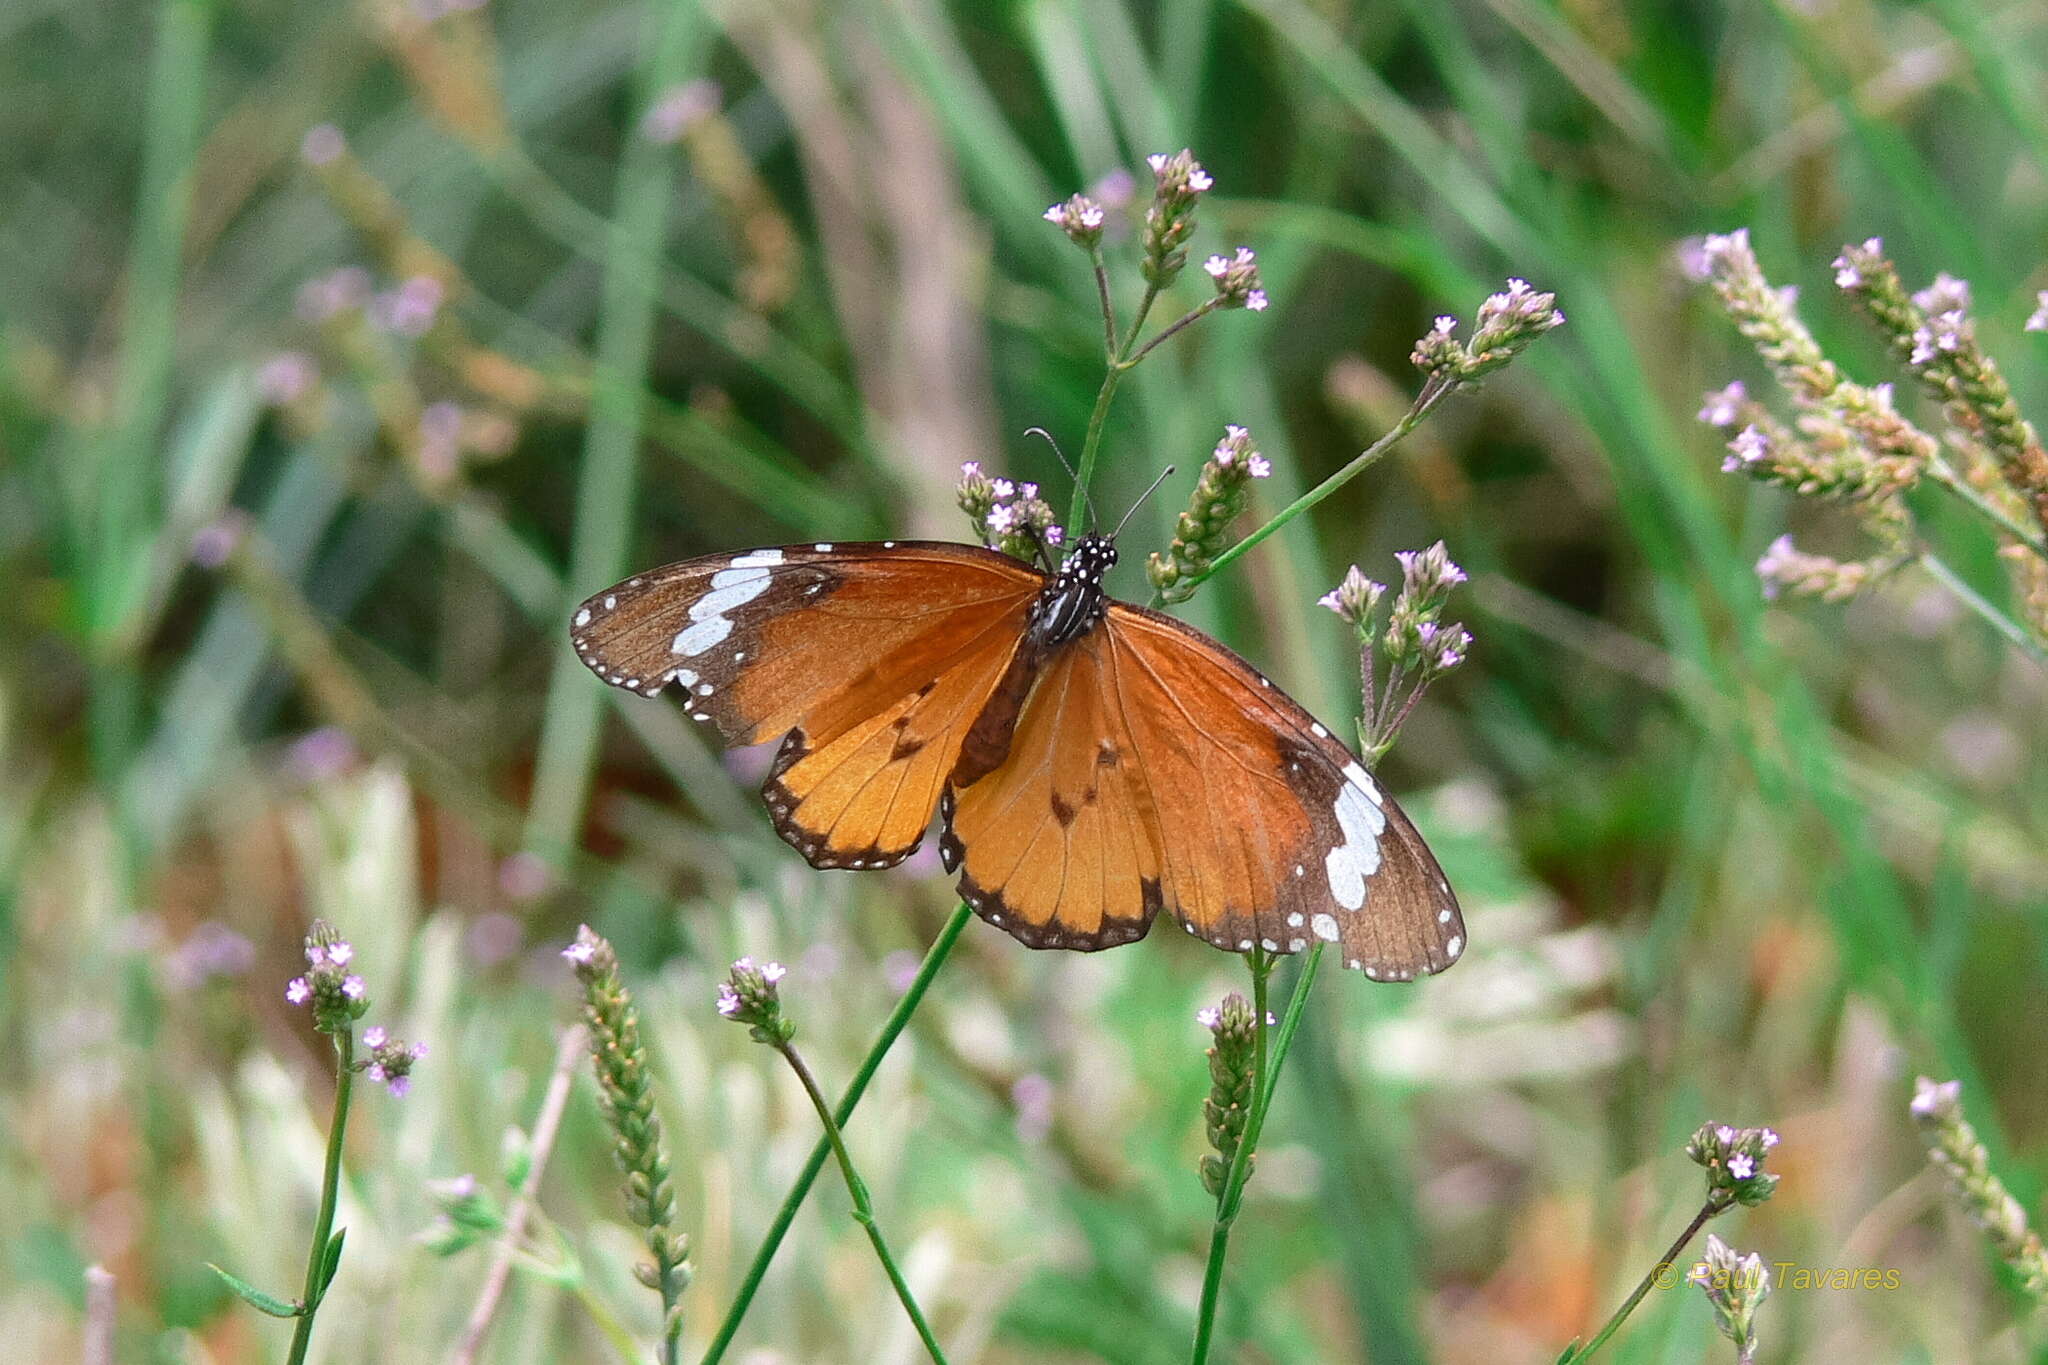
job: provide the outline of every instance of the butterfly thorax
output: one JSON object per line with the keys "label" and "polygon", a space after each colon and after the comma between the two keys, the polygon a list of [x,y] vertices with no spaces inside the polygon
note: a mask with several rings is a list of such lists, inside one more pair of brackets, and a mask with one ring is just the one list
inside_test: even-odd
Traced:
{"label": "butterfly thorax", "polygon": [[1117,563],[1118,555],[1113,543],[1103,536],[1091,535],[1083,537],[1032,605],[1028,626],[1029,641],[1047,650],[1080,639],[1101,622],[1107,610],[1108,598],[1102,584],[1107,571]]}
{"label": "butterfly thorax", "polygon": [[1024,703],[1043,670],[1060,649],[1085,637],[1104,620],[1110,603],[1101,580],[1118,559],[1116,548],[1105,536],[1088,535],[1077,542],[1072,553],[1041,590],[1029,608],[1024,634],[1002,675],[969,730],[950,778],[953,787],[964,788],[996,769],[1007,759]]}

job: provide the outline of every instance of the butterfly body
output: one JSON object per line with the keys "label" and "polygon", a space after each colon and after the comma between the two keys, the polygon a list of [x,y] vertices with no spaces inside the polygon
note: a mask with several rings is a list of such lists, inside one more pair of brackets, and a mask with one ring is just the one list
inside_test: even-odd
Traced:
{"label": "butterfly body", "polygon": [[1448,967],[1463,952],[1464,930],[1454,895],[1414,827],[1331,733],[1242,658],[1171,617],[1111,599],[1102,584],[1117,555],[1107,538],[1085,536],[1052,574],[982,548],[933,542],[792,546],[690,560],[631,579],[591,598],[575,613],[571,642],[604,681],[647,695],[680,685],[690,714],[736,745],[783,738],[762,793],[777,831],[818,868],[890,867],[916,850],[938,811],[942,860],[981,917],[1032,946],[1098,950],[1140,938],[1162,910],[1220,949],[1295,952],[1321,940],[1375,980],[1404,980]]}

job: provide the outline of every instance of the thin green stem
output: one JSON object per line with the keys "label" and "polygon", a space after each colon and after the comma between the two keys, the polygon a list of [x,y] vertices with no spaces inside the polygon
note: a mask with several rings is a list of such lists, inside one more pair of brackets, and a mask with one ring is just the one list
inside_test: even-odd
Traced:
{"label": "thin green stem", "polygon": [[1189,1365],[1205,1365],[1213,1342],[1214,1326],[1230,1232],[1239,1211],[1251,1161],[1277,1088],[1279,1072],[1293,1044],[1325,947],[1320,941],[1309,951],[1267,1061],[1266,980],[1274,965],[1271,957],[1264,957],[1264,972],[1255,958],[1251,963],[1254,979],[1255,1036],[1258,1048],[1252,1109],[1219,1198]]}
{"label": "thin green stem", "polygon": [[1937,459],[1927,467],[1930,477],[1957,496],[2004,532],[2042,558],[2048,558],[2048,542],[2039,531],[2028,527],[2011,516],[1965,480],[1945,462]]}
{"label": "thin green stem", "polygon": [[1206,570],[1185,580],[1189,587],[1207,580],[1269,536],[1331,495],[1387,454],[1422,422],[1436,406],[1460,387],[1455,381],[1440,384],[1434,381],[1426,386],[1397,424],[1351,461],[1216,558]]}
{"label": "thin green stem", "polygon": [[1255,1044],[1253,1089],[1255,1097],[1265,1091],[1268,1079],[1269,985],[1272,972],[1278,961],[1274,956],[1260,949],[1248,955],[1248,964],[1253,980],[1254,1034]]}
{"label": "thin green stem", "polygon": [[1221,306],[1223,299],[1219,295],[1198,306],[1156,334],[1140,348],[1127,360],[1121,362],[1122,368],[1128,369],[1134,367],[1162,343]]}
{"label": "thin green stem", "polygon": [[1920,565],[1962,603],[1994,628],[2011,643],[2037,662],[2048,665],[2048,648],[2024,627],[1979,594],[1942,560],[1931,552],[1923,550],[1916,556]]}
{"label": "thin green stem", "polygon": [[325,1158],[322,1196],[309,1254],[301,1302],[302,1312],[296,1319],[287,1365],[301,1365],[309,1345],[315,1316],[324,1295],[323,1275],[337,1204],[343,1146],[354,1076],[353,1053],[354,1036],[352,1026],[333,1036],[337,1060],[337,1087]]}
{"label": "thin green stem", "polygon": [[1666,1271],[1673,1265],[1692,1239],[1711,1218],[1726,1210],[1730,1204],[1710,1199],[1658,1262],[1637,1286],[1629,1297],[1588,1344],[1570,1356],[1572,1365],[1578,1365],[1589,1358],[1614,1334]]}
{"label": "thin green stem", "polygon": [[613,1311],[602,1295],[596,1292],[586,1281],[579,1277],[572,1282],[571,1292],[601,1336],[605,1338],[621,1361],[634,1365],[640,1360],[640,1347],[624,1324]]}
{"label": "thin green stem", "polygon": [[[973,911],[963,903],[957,907],[930,948],[917,974],[866,1055],[835,1112],[836,1123],[844,1129],[876,1071],[907,1024],[971,918]],[[831,1152],[829,1140],[821,1137],[783,1202],[702,1362],[711,1365],[723,1358],[797,1212]]]}
{"label": "thin green stem", "polygon": [[[1148,283],[1138,309],[1120,345],[1112,343],[1104,380],[1090,417],[1078,467],[1075,474],[1075,484],[1065,525],[1070,528],[1082,525],[1107,415],[1115,392],[1123,374],[1132,365],[1129,354],[1158,295],[1159,285]],[[1102,293],[1106,318],[1109,308],[1106,275],[1098,268],[1099,288]]]}
{"label": "thin green stem", "polygon": [[1108,367],[1088,424],[1079,464],[1075,476],[1075,484],[1066,525],[1072,527],[1083,525],[1083,517],[1088,508],[1087,497],[1097,458],[1103,429],[1112,398],[1122,375],[1120,363],[1113,360]]}
{"label": "thin green stem", "polygon": [[794,1046],[785,1042],[778,1049],[799,1079],[816,1112],[839,1165],[853,1203],[854,1219],[863,1226],[897,1295],[933,1362],[946,1365],[946,1358],[887,1245],[874,1212],[869,1192],[853,1163],[831,1109],[813,1075]]}
{"label": "thin green stem", "polygon": [[1091,262],[1104,324],[1105,342],[1105,360],[1113,364],[1118,354],[1119,340],[1106,263],[1099,246],[1090,247]]}

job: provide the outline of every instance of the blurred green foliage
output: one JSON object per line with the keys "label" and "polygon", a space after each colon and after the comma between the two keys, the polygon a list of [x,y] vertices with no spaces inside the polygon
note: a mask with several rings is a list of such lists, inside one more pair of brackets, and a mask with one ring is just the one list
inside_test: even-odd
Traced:
{"label": "blurred green foliage", "polygon": [[[344,926],[385,1016],[435,1047],[407,1100],[361,1103],[342,1206],[349,1256],[321,1318],[321,1360],[439,1360],[474,1300],[485,1256],[434,1257],[426,1180],[471,1171],[502,1194],[505,1132],[531,1123],[574,992],[556,952],[584,919],[613,938],[641,1001],[697,1270],[684,1339],[701,1345],[815,1132],[800,1092],[710,1011],[722,964],[743,952],[792,964],[785,994],[828,1090],[843,1082],[951,902],[934,866],[852,877],[810,871],[767,830],[742,757],[721,761],[668,705],[605,694],[566,649],[567,607],[615,574],[716,548],[876,533],[958,536],[950,483],[962,458],[1065,487],[1030,424],[1076,443],[1101,373],[1091,281],[1043,206],[1186,144],[1217,176],[1196,250],[1254,245],[1274,307],[1212,321],[1125,384],[1096,498],[1110,508],[1241,421],[1275,462],[1268,512],[1362,448],[1405,407],[1413,339],[1514,274],[1557,292],[1570,325],[1187,607],[1327,717],[1356,706],[1344,630],[1312,605],[1352,560],[1384,578],[1393,552],[1443,537],[1470,570],[1474,661],[1419,711],[1388,770],[1466,900],[1473,950],[1452,974],[1412,990],[1324,980],[1238,1225],[1222,1320],[1240,1360],[1547,1361],[1633,1284],[1699,1199],[1679,1145],[1703,1118],[1778,1126],[1780,1195],[1716,1228],[1767,1261],[1900,1268],[1907,1292],[1777,1292],[1761,1313],[1770,1358],[2026,1359],[2015,1297],[1924,1169],[1904,1108],[1915,1069],[1957,1076],[2008,1183],[2036,1208],[2048,1159],[2043,676],[1916,577],[1848,606],[1764,606],[1748,564],[1789,519],[1824,543],[1827,517],[1717,474],[1719,441],[1690,421],[1700,393],[1756,366],[1677,261],[1684,239],[1744,223],[1832,352],[1884,370],[1827,279],[1839,243],[1880,234],[1915,285],[1943,267],[1965,276],[2023,401],[2042,397],[2040,340],[2022,336],[2048,220],[2048,15],[2036,4],[1518,0],[560,5],[17,2],[0,19],[0,865],[0,1336],[15,1359],[75,1357],[88,1261],[118,1275],[121,1360],[270,1359],[282,1341],[204,1272],[212,1259],[271,1289],[294,1283],[313,1209],[326,1095],[318,1046],[280,994],[313,913]],[[1199,1005],[1242,981],[1236,962],[1173,934],[1096,958],[1033,954],[977,924],[848,1133],[908,1274],[958,1361],[1182,1359],[1204,1243]],[[653,1326],[586,1079],[540,1189],[545,1225],[490,1340],[491,1361],[609,1359],[576,1293],[609,1303],[645,1341]],[[769,1360],[913,1360],[915,1344],[836,1189],[805,1211],[740,1342]],[[1617,1362],[1694,1361],[1722,1350],[1697,1293],[1656,1294],[1609,1353]],[[1970,581],[1999,595],[1989,540],[1928,508]],[[1133,549],[1163,541],[1177,492],[1139,514]]]}

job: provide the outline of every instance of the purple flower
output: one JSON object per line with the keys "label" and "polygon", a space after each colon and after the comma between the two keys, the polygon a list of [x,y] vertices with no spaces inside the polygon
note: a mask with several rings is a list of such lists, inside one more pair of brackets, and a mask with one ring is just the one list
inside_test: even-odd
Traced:
{"label": "purple flower", "polygon": [[310,165],[318,167],[330,164],[343,155],[347,149],[346,139],[338,127],[331,123],[321,123],[308,130],[303,136],[300,149],[301,158]]}
{"label": "purple flower", "polygon": [[1737,379],[1721,390],[1711,391],[1705,395],[1698,417],[1699,421],[1711,427],[1724,429],[1733,426],[1739,418],[1742,406],[1747,400],[1746,386]]}
{"label": "purple flower", "polygon": [[1268,298],[1262,287],[1254,253],[1248,248],[1240,246],[1233,256],[1211,255],[1204,264],[1204,269],[1212,278],[1222,306],[1247,308],[1253,311],[1263,311],[1268,305]]}

